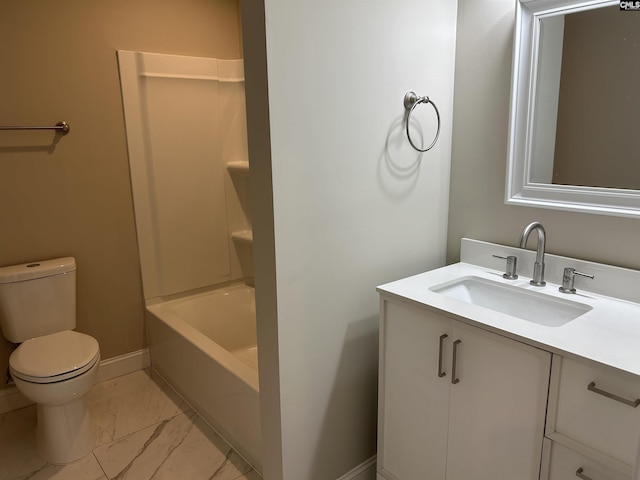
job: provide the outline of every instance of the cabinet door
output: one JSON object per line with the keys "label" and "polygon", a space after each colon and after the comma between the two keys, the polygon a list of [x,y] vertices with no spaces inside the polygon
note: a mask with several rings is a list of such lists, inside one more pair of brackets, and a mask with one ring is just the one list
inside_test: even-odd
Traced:
{"label": "cabinet door", "polygon": [[473,327],[454,322],[453,338],[460,341],[456,349],[456,375],[459,382],[451,385],[447,480],[489,479],[494,480],[537,480],[539,475],[551,358],[549,353]]}
{"label": "cabinet door", "polygon": [[[406,304],[383,301],[381,305],[381,321],[379,418],[378,471],[389,479],[412,480],[443,480],[445,476],[450,372],[450,359],[446,368],[446,376],[438,377],[438,362],[441,352],[443,360],[450,357],[451,347],[450,320]],[[442,342],[444,351],[440,352],[440,338],[443,334],[448,336]]]}

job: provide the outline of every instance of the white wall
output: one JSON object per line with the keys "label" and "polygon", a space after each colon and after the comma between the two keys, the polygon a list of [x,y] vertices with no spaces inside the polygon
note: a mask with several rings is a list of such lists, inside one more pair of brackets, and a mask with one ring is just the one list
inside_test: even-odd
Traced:
{"label": "white wall", "polygon": [[553,170],[557,123],[564,33],[564,16],[560,15],[555,17],[551,16],[544,19],[541,23],[541,34],[545,40],[539,43],[539,57],[535,113],[536,127],[533,131],[531,171],[530,177],[532,182],[545,183],[553,183]]}
{"label": "white wall", "polygon": [[524,226],[534,220],[542,221],[547,233],[547,250],[552,253],[636,269],[640,268],[640,254],[637,247],[640,236],[640,222],[636,219],[578,213],[505,205],[504,200],[514,17],[516,4],[514,0],[458,0],[454,125],[451,174],[451,188],[447,261],[452,262],[459,260],[460,238],[467,237],[491,242],[515,245]]}
{"label": "white wall", "polygon": [[[266,480],[333,480],[375,454],[378,329],[376,285],[444,264],[446,239],[453,91],[456,3],[449,0],[353,1],[300,2],[295,0],[265,0],[263,12],[253,0],[242,3],[254,228],[257,306]],[[404,135],[402,99],[408,89],[431,97],[439,106],[443,124],[440,139],[432,151],[421,155],[411,149]],[[425,131],[425,142],[434,133]]]}

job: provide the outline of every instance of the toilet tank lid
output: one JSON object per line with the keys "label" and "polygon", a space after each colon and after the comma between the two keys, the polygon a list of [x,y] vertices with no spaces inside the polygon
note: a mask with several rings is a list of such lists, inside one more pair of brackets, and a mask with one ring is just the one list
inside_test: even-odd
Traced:
{"label": "toilet tank lid", "polygon": [[18,282],[52,276],[71,272],[76,270],[76,265],[74,257],[65,257],[56,259],[32,262],[18,265],[8,266],[0,268],[0,284]]}

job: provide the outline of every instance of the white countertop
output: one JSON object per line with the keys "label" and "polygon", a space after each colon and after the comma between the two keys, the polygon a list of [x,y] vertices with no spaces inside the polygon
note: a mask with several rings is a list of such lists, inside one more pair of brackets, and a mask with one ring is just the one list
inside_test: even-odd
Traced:
{"label": "white countertop", "polygon": [[[507,280],[502,277],[503,270],[497,270],[484,266],[461,262],[379,286],[378,291],[383,298],[400,300],[421,306],[467,323],[561,355],[585,359],[640,377],[640,304],[631,301],[619,299],[578,288],[578,293],[570,295],[558,292],[558,283],[552,283],[554,279],[547,277],[547,286],[537,287],[529,284],[530,277],[522,275],[516,280]],[[481,307],[434,292],[430,288],[466,276],[474,276],[567,300],[590,305],[592,310],[561,326],[546,326]],[[483,244],[489,253],[499,247],[511,250],[511,247],[504,247],[491,244]],[[571,266],[566,257],[555,257],[561,265]],[[519,250],[527,256],[533,252]],[[589,262],[580,261],[582,266],[588,266]],[[601,269],[606,267],[599,264],[594,264]],[[637,283],[633,287],[640,289]]]}

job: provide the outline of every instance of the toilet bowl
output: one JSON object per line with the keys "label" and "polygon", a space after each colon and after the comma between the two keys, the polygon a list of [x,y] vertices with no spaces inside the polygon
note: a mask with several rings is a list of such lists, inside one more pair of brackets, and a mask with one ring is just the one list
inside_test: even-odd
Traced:
{"label": "toilet bowl", "polygon": [[37,404],[37,417],[36,440],[39,453],[52,464],[64,464],[72,462],[91,452],[95,445],[96,437],[95,429],[86,406],[85,395],[93,383],[99,364],[100,355],[97,340],[87,335],[69,330],[27,340],[16,349],[9,358],[10,372],[18,389],[23,395]]}

